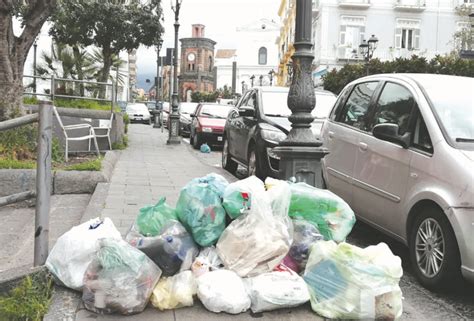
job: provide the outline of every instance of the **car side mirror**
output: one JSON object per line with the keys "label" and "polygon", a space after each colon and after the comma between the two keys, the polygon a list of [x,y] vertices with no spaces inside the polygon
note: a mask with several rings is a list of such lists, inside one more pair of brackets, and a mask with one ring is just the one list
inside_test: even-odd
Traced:
{"label": "car side mirror", "polygon": [[255,112],[254,108],[246,106],[244,106],[239,108],[239,116],[246,117],[253,117],[255,116]]}
{"label": "car side mirror", "polygon": [[193,114],[190,114],[191,119],[192,118],[196,117],[196,114],[192,113]]}
{"label": "car side mirror", "polygon": [[378,139],[394,143],[400,145],[406,149],[409,147],[410,139],[410,133],[406,132],[403,136],[398,134],[399,130],[399,126],[397,124],[389,123],[386,123],[375,125],[372,131],[373,135]]}

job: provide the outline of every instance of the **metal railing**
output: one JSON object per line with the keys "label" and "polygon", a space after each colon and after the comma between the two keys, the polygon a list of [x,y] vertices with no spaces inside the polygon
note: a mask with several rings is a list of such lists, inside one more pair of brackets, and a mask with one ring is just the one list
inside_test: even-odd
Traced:
{"label": "metal railing", "polygon": [[6,121],[0,122],[0,131],[4,131],[33,123],[38,122],[37,149],[36,184],[36,191],[28,191],[10,195],[4,197],[0,197],[0,206],[2,206],[22,201],[36,197],[35,221],[34,260],[34,266],[44,265],[48,255],[49,223],[49,219],[51,195],[51,161],[52,139],[53,115],[53,106],[51,102],[44,101],[40,101],[39,106],[39,113],[24,116]]}
{"label": "metal railing", "polygon": [[[29,95],[39,97],[49,97],[53,102],[55,98],[76,99],[90,100],[106,102],[111,102],[111,112],[113,112],[117,101],[116,84],[112,83],[98,82],[93,81],[69,79],[61,78],[38,76],[24,75],[23,78],[32,79],[34,81],[25,88],[32,88],[32,91],[24,91],[23,95]],[[89,94],[93,94],[103,89],[106,96],[109,91],[108,88],[110,88],[110,98],[101,98],[92,96],[68,94],[58,92],[58,84],[66,84],[68,83],[72,83],[72,88],[66,88],[73,91],[73,92],[82,91]],[[47,89],[50,93],[37,93],[38,86],[37,83],[38,80],[49,81],[50,83]],[[88,84],[91,88],[87,88]]]}

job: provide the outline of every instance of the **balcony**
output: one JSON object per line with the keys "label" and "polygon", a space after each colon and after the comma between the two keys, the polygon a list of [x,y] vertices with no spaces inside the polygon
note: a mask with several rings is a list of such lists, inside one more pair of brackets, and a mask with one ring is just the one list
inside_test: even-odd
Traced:
{"label": "balcony", "polygon": [[338,61],[348,61],[346,62],[353,61],[359,61],[363,60],[363,57],[358,53],[357,49],[355,49],[350,47],[342,46],[338,46],[336,52],[336,57]]}
{"label": "balcony", "polygon": [[426,0],[395,0],[395,2],[394,9],[399,11],[412,12],[421,12],[425,10],[426,8]]}
{"label": "balcony", "polygon": [[371,5],[370,0],[338,0],[339,6],[344,8],[359,9],[366,9],[370,7]]}

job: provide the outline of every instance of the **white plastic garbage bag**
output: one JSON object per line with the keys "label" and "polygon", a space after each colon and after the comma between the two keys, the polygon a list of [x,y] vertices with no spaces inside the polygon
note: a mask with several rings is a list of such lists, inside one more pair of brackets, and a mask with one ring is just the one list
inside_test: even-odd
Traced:
{"label": "white plastic garbage bag", "polygon": [[252,276],[271,271],[279,264],[288,252],[292,241],[292,235],[293,229],[291,221],[287,214],[291,195],[288,183],[279,180],[267,179],[266,183],[269,190],[262,194],[255,195],[251,208],[248,213],[241,216],[231,223],[222,234],[217,244],[218,253],[227,269],[234,270],[240,277]]}
{"label": "white plastic garbage bag", "polygon": [[235,182],[228,185],[224,191],[223,200],[223,205],[228,215],[232,220],[238,217],[246,211],[250,209],[252,203],[253,195],[256,194],[261,194],[265,193],[265,187],[263,182],[255,176],[251,176],[251,177],[241,180]]}
{"label": "white plastic garbage bag", "polygon": [[402,295],[399,285],[399,281],[403,273],[400,258],[393,255],[388,246],[383,243],[363,249],[346,243],[337,244],[333,241],[318,241],[312,246],[305,272],[303,277],[308,286],[311,298],[311,304],[314,311],[323,317],[339,319],[358,319],[369,318],[393,320],[401,316],[402,312]]}
{"label": "white plastic garbage bag", "polygon": [[68,288],[80,291],[83,286],[83,280],[84,274],[88,266],[92,262],[93,255],[96,250],[96,241],[101,238],[105,238],[122,239],[120,232],[115,227],[112,221],[108,217],[103,220],[96,218],[74,227],[60,237],[52,249],[46,261],[46,266],[53,275]]}
{"label": "white plastic garbage bag", "polygon": [[203,249],[201,251],[192,264],[191,269],[194,275],[198,277],[210,271],[217,270],[223,268],[223,262],[219,257],[215,247],[211,246]]}
{"label": "white plastic garbage bag", "polygon": [[122,240],[118,240],[107,238],[97,240],[97,250],[93,258],[84,275],[84,283],[82,300],[86,309],[98,313],[119,313],[125,315],[133,314],[142,312],[147,305],[154,289],[162,273],[158,266],[142,252]]}
{"label": "white plastic garbage bag", "polygon": [[184,271],[172,277],[167,277],[161,278],[153,291],[151,302],[153,306],[161,310],[173,309],[190,306],[194,305],[193,296],[197,294],[197,286],[195,278],[191,271]]}
{"label": "white plastic garbage bag", "polygon": [[198,291],[197,290],[198,296],[203,305],[210,311],[217,313],[222,312],[233,314],[238,314],[244,312],[249,309],[251,302],[249,297],[245,289],[243,281],[235,272],[223,269],[206,273],[198,278],[197,277]]}
{"label": "white plastic garbage bag", "polygon": [[303,279],[295,272],[281,264],[278,270],[271,272],[262,274],[255,277],[244,279],[247,290],[251,300],[251,310],[255,313],[283,308],[289,308],[298,306],[307,302],[310,298],[307,286]]}

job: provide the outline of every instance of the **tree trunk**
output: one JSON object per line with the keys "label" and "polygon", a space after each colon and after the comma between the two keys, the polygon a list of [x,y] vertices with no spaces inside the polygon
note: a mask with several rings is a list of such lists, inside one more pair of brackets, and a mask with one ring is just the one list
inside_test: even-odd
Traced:
{"label": "tree trunk", "polygon": [[23,14],[24,24],[24,29],[19,37],[15,36],[13,32],[12,12],[14,11],[13,2],[2,0],[0,3],[0,121],[19,116],[23,113],[22,100],[23,88],[22,84],[23,80],[23,70],[28,52],[41,29],[44,23],[51,13],[55,5],[55,0],[42,0],[32,1],[27,11]]}
{"label": "tree trunk", "polygon": [[[84,58],[81,54],[80,50],[78,46],[73,46],[73,52],[75,60],[75,68],[77,73],[78,79],[79,80],[84,80],[83,62],[83,58]],[[84,85],[83,83],[79,83],[79,96],[84,97],[85,90],[84,89]]]}
{"label": "tree trunk", "polygon": [[[102,69],[100,73],[99,82],[102,82],[107,83],[109,78],[110,72],[112,65],[112,52],[108,46],[104,46],[102,49],[103,58],[104,60],[104,64]],[[108,87],[104,85],[100,85],[99,98],[105,99],[106,90],[106,87]]]}

